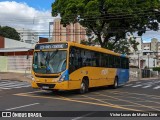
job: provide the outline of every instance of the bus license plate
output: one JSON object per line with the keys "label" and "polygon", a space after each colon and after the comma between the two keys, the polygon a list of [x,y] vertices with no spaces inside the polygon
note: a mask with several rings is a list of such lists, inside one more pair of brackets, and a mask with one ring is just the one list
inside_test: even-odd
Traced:
{"label": "bus license plate", "polygon": [[49,89],[49,86],[42,86],[42,89]]}

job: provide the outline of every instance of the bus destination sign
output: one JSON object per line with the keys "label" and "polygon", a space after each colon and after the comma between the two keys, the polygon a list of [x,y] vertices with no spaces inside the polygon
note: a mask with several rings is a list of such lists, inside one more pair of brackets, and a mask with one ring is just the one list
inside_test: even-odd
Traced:
{"label": "bus destination sign", "polygon": [[68,44],[66,43],[58,43],[54,44],[37,44],[35,47],[36,50],[40,50],[49,49],[64,49],[68,47]]}

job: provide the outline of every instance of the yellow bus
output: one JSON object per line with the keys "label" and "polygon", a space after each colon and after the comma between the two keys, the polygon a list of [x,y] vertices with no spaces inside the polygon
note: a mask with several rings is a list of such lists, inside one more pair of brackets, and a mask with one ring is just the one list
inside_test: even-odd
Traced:
{"label": "yellow bus", "polygon": [[38,44],[35,46],[33,58],[32,75],[33,75],[32,82],[32,87],[47,90],[73,90],[78,89],[80,93],[84,93],[88,91],[88,89],[92,87],[107,86],[112,86],[113,88],[117,88],[117,87],[126,83],[129,79],[129,61],[127,56],[120,54],[114,52],[103,48],[88,46],[72,42],[54,42],[52,43],[46,43]]}

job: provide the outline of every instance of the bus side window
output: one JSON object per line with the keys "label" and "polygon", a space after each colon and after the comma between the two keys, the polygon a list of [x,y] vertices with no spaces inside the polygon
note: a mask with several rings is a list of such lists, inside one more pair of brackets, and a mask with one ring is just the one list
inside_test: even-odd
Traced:
{"label": "bus side window", "polygon": [[99,67],[99,63],[100,59],[99,55],[98,53],[97,55],[95,51],[95,56],[96,67]]}
{"label": "bus side window", "polygon": [[75,50],[72,46],[70,49],[69,65],[69,73],[72,73],[75,69],[74,61],[76,60],[74,60],[75,56]]}
{"label": "bus side window", "polygon": [[75,47],[71,47],[70,51],[70,55],[69,62],[70,63],[69,68],[69,73],[70,73],[78,69],[82,66],[82,58],[80,52],[81,54],[81,49]]}
{"label": "bus side window", "polygon": [[113,61],[113,56],[111,55],[109,55],[109,67],[112,68],[113,68],[113,67],[114,61],[113,63],[114,59]]}

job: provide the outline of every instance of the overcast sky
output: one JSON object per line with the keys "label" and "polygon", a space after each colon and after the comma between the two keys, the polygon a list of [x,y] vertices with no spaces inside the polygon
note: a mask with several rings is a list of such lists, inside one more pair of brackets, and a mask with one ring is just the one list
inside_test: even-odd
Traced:
{"label": "overcast sky", "polygon": [[[46,6],[45,6],[40,9],[40,5],[38,8],[38,4],[34,9],[34,7],[30,7],[27,3],[23,2],[7,1],[3,1],[1,2],[0,3],[0,25],[7,26],[15,27],[19,28],[32,29],[46,35],[49,33],[47,33],[49,30],[49,22],[53,22],[53,17],[51,17],[51,3],[48,3],[50,7],[47,10]],[[32,1],[37,1],[37,5],[39,0],[34,0]],[[47,4],[47,0],[42,0],[45,1]],[[27,1],[31,1],[33,0],[29,0]]]}
{"label": "overcast sky", "polygon": [[[52,22],[54,18],[52,17],[51,16],[51,4],[56,0],[13,0],[15,1],[10,0],[6,1],[4,0],[0,0],[0,25],[7,25],[7,26],[23,28],[28,29],[32,29],[40,33],[42,37],[43,36],[49,37],[48,36],[49,26],[49,22]],[[148,42],[153,38],[158,38],[156,39],[160,40],[160,32],[153,31],[149,31],[147,32],[142,37],[142,38],[144,42]]]}

